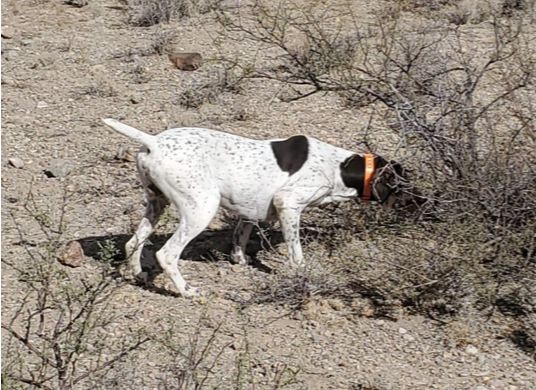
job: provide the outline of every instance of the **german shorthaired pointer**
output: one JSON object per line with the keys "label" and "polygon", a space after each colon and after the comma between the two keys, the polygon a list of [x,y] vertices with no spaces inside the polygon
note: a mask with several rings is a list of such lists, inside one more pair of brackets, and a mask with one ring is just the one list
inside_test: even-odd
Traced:
{"label": "german shorthaired pointer", "polygon": [[361,156],[311,137],[299,135],[286,139],[256,140],[213,130],[198,128],[179,128],[166,130],[157,135],[150,135],[113,119],[103,119],[104,123],[116,131],[142,144],[137,157],[137,166],[145,190],[146,204],[145,214],[136,232],[125,246],[131,269],[137,277],[145,279],[140,262],[142,248],[166,205],[171,201],[181,215],[179,228],[156,254],[158,262],[182,295],[186,297],[196,296],[200,290],[188,285],[179,271],[178,262],[185,246],[206,228],[215,215],[220,205],[241,215],[234,234],[232,257],[237,263],[246,263],[245,249],[255,221],[279,219],[291,262],[295,266],[303,266],[303,256],[299,236],[300,215],[306,207],[358,198],[390,205],[401,191],[400,183],[404,181],[401,167],[378,156],[369,155]]}

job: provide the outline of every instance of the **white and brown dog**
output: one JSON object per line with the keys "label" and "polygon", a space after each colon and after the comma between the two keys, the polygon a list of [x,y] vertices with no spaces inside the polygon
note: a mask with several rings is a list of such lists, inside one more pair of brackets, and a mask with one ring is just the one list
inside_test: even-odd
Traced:
{"label": "white and brown dog", "polygon": [[207,227],[215,215],[220,205],[240,215],[233,239],[233,259],[241,264],[246,262],[245,249],[255,221],[279,219],[291,262],[295,267],[304,264],[299,235],[300,216],[305,207],[359,198],[391,205],[401,191],[404,175],[399,165],[385,160],[379,156],[367,155],[363,156],[303,135],[294,136],[287,139],[255,140],[213,130],[198,128],[179,128],[166,130],[157,135],[150,135],[113,119],[102,119],[106,125],[143,145],[137,156],[137,165],[145,191],[147,205],[145,214],[136,232],[125,246],[132,270],[137,277],[145,278],[140,261],[142,248],[166,205],[171,201],[181,215],[179,228],[156,254],[158,262],[182,295],[188,297],[196,295],[199,291],[186,283],[178,268],[178,261],[186,245]]}

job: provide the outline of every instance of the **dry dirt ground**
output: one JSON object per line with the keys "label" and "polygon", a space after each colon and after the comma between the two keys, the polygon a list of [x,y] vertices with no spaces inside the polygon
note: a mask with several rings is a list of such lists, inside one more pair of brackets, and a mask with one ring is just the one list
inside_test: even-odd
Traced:
{"label": "dry dirt ground", "polygon": [[[239,92],[223,91],[212,101],[188,110],[179,104],[181,91],[218,70],[216,62],[208,61],[196,72],[182,72],[173,68],[165,56],[150,51],[153,44],[171,31],[176,49],[201,52],[206,60],[224,53],[250,55],[254,49],[246,42],[215,42],[218,28],[212,14],[198,15],[158,26],[136,27],[129,24],[125,3],[113,0],[90,0],[88,5],[78,9],[57,0],[2,1],[2,259],[26,265],[26,246],[39,247],[46,239],[37,222],[24,207],[31,193],[32,207],[52,225],[63,215],[63,241],[80,240],[89,255],[81,268],[65,268],[65,281],[89,280],[106,267],[96,254],[96,243],[122,246],[142,211],[142,194],[133,162],[113,159],[120,147],[138,147],[103,126],[100,117],[117,118],[152,133],[171,127],[190,125],[213,128],[257,138],[284,137],[301,132],[349,149],[358,144],[367,122],[333,96],[320,94],[290,103],[280,101],[281,86],[271,82],[250,80],[243,82]],[[471,316],[445,324],[401,311],[389,316],[376,315],[357,291],[353,297],[312,296],[300,307],[274,301],[245,303],[286,267],[274,233],[274,249],[263,243],[256,265],[240,267],[229,264],[227,256],[231,226],[219,220],[189,248],[181,265],[186,278],[205,292],[203,299],[185,300],[171,293],[173,289],[166,277],[157,275],[151,288],[127,282],[118,289],[107,309],[115,316],[99,336],[111,347],[127,336],[145,332],[162,339],[172,348],[151,341],[113,366],[103,377],[97,372],[77,384],[74,388],[197,388],[180,382],[181,354],[212,343],[204,368],[189,368],[189,375],[209,376],[201,388],[373,389],[532,389],[536,381],[535,361],[504,337],[492,319]],[[362,236],[353,238],[335,252],[329,250],[329,238],[323,235],[323,227],[330,227],[330,209],[307,214],[304,230],[305,254],[322,270],[328,271],[340,252],[366,246]],[[8,323],[25,292],[16,270],[2,263],[2,324]],[[44,172],[53,159],[64,159],[73,169],[67,177],[47,177]],[[2,364],[26,356],[10,343],[3,330]],[[173,230],[174,219],[171,212],[158,230],[155,247]],[[8,165],[9,157],[23,160],[22,169]],[[370,2],[356,2],[365,16]],[[360,208],[349,207],[357,221]],[[91,348],[85,357],[91,361]]]}

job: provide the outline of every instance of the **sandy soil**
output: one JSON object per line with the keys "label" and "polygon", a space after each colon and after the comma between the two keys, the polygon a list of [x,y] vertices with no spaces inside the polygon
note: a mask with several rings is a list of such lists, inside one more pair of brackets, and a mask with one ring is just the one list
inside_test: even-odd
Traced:
{"label": "sandy soil", "polygon": [[[100,117],[114,117],[152,133],[171,127],[189,125],[219,129],[251,137],[268,138],[304,133],[347,148],[359,144],[367,119],[342,105],[335,95],[319,95],[287,104],[279,99],[280,85],[264,81],[244,81],[240,93],[222,92],[213,103],[206,103],[195,109],[185,109],[178,104],[179,92],[214,73],[217,65],[208,61],[196,72],[182,72],[174,69],[163,54],[142,55],[165,30],[174,33],[174,46],[185,51],[199,51],[207,59],[228,51],[230,56],[255,50],[248,43],[224,42],[214,46],[217,26],[211,14],[195,16],[161,26],[135,27],[129,24],[124,3],[112,0],[92,0],[83,8],[71,7],[60,1],[4,1],[2,7],[2,258],[16,262],[26,256],[24,245],[38,245],[46,240],[34,219],[22,207],[31,192],[35,206],[55,222],[64,211],[65,230],[62,239],[93,243],[108,240],[123,244],[142,211],[142,194],[133,162],[114,160],[118,147],[138,147],[101,125]],[[447,325],[401,311],[390,319],[355,309],[365,300],[356,293],[355,300],[318,296],[299,309],[272,302],[242,305],[263,283],[270,283],[274,277],[267,269],[280,270],[286,266],[277,250],[263,249],[257,255],[264,266],[231,267],[225,254],[231,228],[224,222],[218,222],[186,252],[182,266],[187,279],[204,290],[205,299],[189,301],[168,292],[174,290],[165,276],[156,276],[154,289],[126,283],[115,295],[112,308],[118,317],[107,330],[107,342],[113,344],[120,336],[144,329],[161,336],[171,328],[168,340],[178,349],[189,350],[194,332],[199,332],[204,343],[217,328],[214,350],[223,351],[206,383],[205,388],[276,388],[277,375],[282,375],[281,388],[299,389],[532,389],[536,380],[534,361],[501,335],[495,323],[479,317],[460,318]],[[167,388],[181,388],[172,380],[174,356],[154,342],[117,365],[105,378],[85,381],[76,388]],[[2,322],[10,318],[24,291],[14,269],[2,264]],[[362,238],[353,238],[335,254],[329,254],[327,239],[310,237],[304,246],[306,256],[317,259],[324,270],[337,261],[338,252],[354,250]],[[81,268],[64,269],[70,279],[83,278],[98,274],[103,265],[91,256]],[[44,172],[52,160],[62,158],[73,167],[65,178],[49,178]],[[328,210],[311,214],[305,219],[320,226],[329,224]],[[155,243],[173,231],[173,217],[160,228]],[[9,165],[8,158],[21,158],[24,164],[20,170]],[[26,241],[22,242],[16,226],[22,229]],[[358,5],[366,12],[366,2]],[[71,196],[63,202],[66,190]]]}

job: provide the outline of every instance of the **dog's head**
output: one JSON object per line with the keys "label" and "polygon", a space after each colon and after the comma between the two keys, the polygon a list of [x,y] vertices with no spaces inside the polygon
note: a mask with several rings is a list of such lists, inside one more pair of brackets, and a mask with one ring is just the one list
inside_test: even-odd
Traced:
{"label": "dog's head", "polygon": [[398,163],[394,161],[387,161],[382,156],[368,155],[362,156],[356,155],[352,155],[340,164],[341,177],[345,186],[349,188],[353,188],[357,190],[357,197],[365,201],[375,201],[387,207],[396,207],[405,206],[414,201],[414,197],[410,190],[411,187],[405,169]]}

